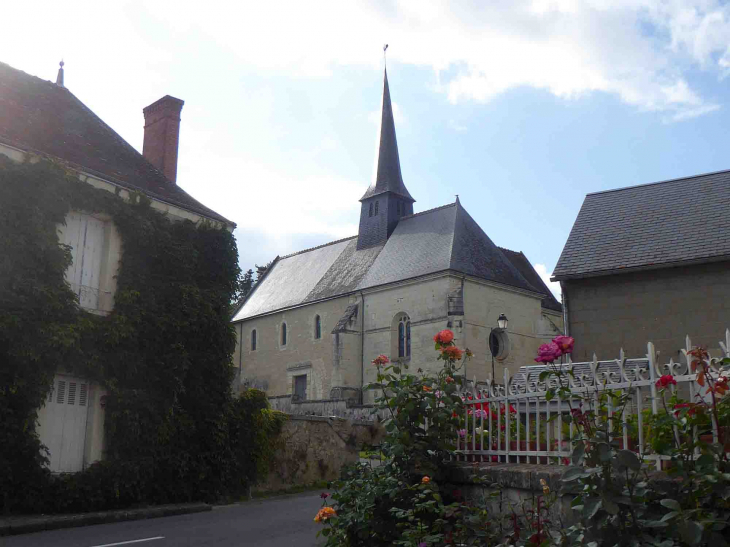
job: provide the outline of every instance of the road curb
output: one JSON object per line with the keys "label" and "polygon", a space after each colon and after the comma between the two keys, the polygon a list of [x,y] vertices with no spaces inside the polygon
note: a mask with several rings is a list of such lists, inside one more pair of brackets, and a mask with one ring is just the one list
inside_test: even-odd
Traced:
{"label": "road curb", "polygon": [[195,503],[193,504],[183,504],[156,506],[146,508],[64,515],[18,516],[19,517],[0,518],[0,536],[18,535],[43,531],[108,523],[156,518],[209,511],[213,509],[211,505],[203,503]]}

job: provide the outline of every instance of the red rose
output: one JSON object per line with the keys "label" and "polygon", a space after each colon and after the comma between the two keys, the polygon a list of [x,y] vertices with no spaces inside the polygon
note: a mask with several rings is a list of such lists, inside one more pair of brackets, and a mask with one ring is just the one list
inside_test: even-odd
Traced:
{"label": "red rose", "polygon": [[387,356],[383,355],[379,355],[379,356],[375,358],[371,363],[377,366],[381,366],[386,364],[389,363],[389,359]]}
{"label": "red rose", "polygon": [[677,385],[677,383],[673,376],[666,374],[668,375],[663,375],[657,380],[656,385],[657,388],[664,389],[671,385]]}
{"label": "red rose", "polygon": [[562,336],[562,335],[554,338],[552,342],[556,344],[564,354],[572,353],[573,348],[574,344],[574,338],[567,336]]}
{"label": "red rose", "polygon": [[545,363],[553,362],[560,357],[563,353],[558,345],[554,342],[549,342],[551,343],[541,345],[538,350],[538,355],[535,361]]}
{"label": "red rose", "polygon": [[447,344],[451,342],[454,338],[453,332],[447,329],[444,329],[436,334],[434,337],[434,341],[439,344]]}

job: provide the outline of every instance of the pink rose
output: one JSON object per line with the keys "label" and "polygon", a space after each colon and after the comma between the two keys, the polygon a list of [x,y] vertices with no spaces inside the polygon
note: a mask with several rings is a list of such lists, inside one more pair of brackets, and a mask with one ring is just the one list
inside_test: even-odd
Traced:
{"label": "pink rose", "polygon": [[567,336],[561,336],[554,337],[553,341],[560,349],[564,355],[565,354],[572,353],[574,344],[574,338]]}
{"label": "pink rose", "polygon": [[554,342],[549,343],[541,345],[538,350],[538,355],[535,361],[537,362],[546,363],[553,362],[557,359],[563,354],[559,346]]}

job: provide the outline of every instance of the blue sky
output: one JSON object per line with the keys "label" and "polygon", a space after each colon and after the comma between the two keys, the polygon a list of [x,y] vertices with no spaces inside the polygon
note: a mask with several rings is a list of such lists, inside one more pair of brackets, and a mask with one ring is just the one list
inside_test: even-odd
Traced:
{"label": "blue sky", "polygon": [[455,194],[496,244],[523,252],[547,276],[553,269],[586,193],[730,168],[728,93],[730,61],[730,6],[713,1],[605,0],[540,0],[497,2],[385,1],[371,2],[157,2],[37,2],[4,7],[5,20],[16,22],[0,34],[0,61],[52,81],[61,56],[66,60],[66,86],[138,150],[142,144],[142,108],[168,93],[186,101],[182,116],[178,184],[194,196],[238,224],[236,232],[242,267],[356,233],[360,198],[372,179],[378,114],[382,91],[382,45],[389,42],[388,69],[404,180],[420,211],[452,202]]}

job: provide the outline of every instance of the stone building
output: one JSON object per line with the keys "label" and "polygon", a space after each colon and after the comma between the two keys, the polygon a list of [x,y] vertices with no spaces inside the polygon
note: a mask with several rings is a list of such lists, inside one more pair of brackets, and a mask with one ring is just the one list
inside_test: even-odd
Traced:
{"label": "stone building", "polygon": [[[459,201],[427,211],[414,213],[414,201],[402,179],[388,80],[386,72],[375,182],[369,187],[361,199],[359,235],[276,259],[233,317],[233,322],[239,339],[235,358],[243,381],[266,390],[270,397],[291,395],[296,400],[326,399],[355,394],[375,376],[370,361],[380,353],[409,361],[412,368],[436,369],[433,335],[444,327],[453,329],[459,346],[470,348],[476,355],[464,371],[468,378],[486,379],[491,373],[490,334],[496,358],[493,367],[501,380],[504,366],[513,371],[532,360],[539,345],[562,330],[562,309],[523,254],[501,249],[492,242]],[[509,321],[506,330],[498,329],[497,318],[504,313]],[[365,402],[372,401],[372,394],[364,393]]]}
{"label": "stone building", "polygon": [[600,360],[616,358],[621,347],[629,357],[643,357],[646,353],[648,340],[653,342],[665,361],[679,358],[688,334],[694,345],[702,345],[719,354],[719,343],[730,324],[730,223],[728,219],[727,195],[730,188],[730,171],[712,173],[590,194],[586,197],[553,274],[562,286],[568,333],[576,339],[573,357],[576,361],[588,360],[595,353]]}
{"label": "stone building", "polygon": [[[18,162],[33,161],[32,157],[43,157],[62,163],[90,185],[114,193],[127,200],[132,192],[144,193],[151,201],[151,206],[175,221],[209,222],[233,231],[234,224],[194,199],[176,184],[178,141],[182,100],[165,96],[143,110],[145,122],[144,154],[140,154],[78,99],[64,84],[63,62],[55,83],[40,79],[0,62],[0,154]],[[68,472],[79,471],[102,457],[104,446],[104,425],[103,390],[97,382],[71,375],[68,370],[60,369],[55,376],[52,391],[39,414],[38,432],[42,443],[49,448],[51,472]],[[85,211],[71,211],[58,229],[59,243],[69,246],[73,260],[64,277],[78,298],[80,308],[87,313],[105,316],[113,311],[117,285],[116,278],[124,246],[113,219],[107,215]]]}

